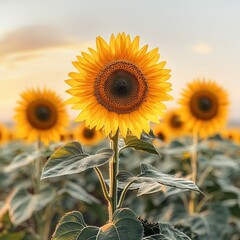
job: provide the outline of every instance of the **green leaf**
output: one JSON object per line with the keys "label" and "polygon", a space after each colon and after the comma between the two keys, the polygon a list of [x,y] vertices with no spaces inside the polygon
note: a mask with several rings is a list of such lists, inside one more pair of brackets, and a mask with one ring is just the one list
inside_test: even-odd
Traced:
{"label": "green leaf", "polygon": [[186,223],[190,226],[191,230],[197,234],[201,240],[210,240],[208,239],[214,240],[225,239],[224,236],[227,230],[229,213],[226,207],[219,203],[215,203],[210,205],[209,209],[207,211],[195,216],[191,217]]}
{"label": "green leaf", "polygon": [[103,149],[99,151],[94,155],[89,155],[83,152],[81,146],[79,142],[73,141],[75,142],[70,142],[66,145],[60,148],[52,154],[52,155],[44,167],[42,174],[41,179],[44,179],[53,177],[57,177],[65,175],[69,175],[79,173],[91,168],[97,167],[103,165],[108,162],[113,155],[113,149]]}
{"label": "green leaf", "polygon": [[143,141],[144,140],[139,139],[135,136],[130,134],[128,134],[125,139],[125,145],[122,149],[128,148],[132,148],[136,150],[141,150],[150,153],[159,155],[159,154],[156,149],[151,143]]}
{"label": "green leaf", "polygon": [[23,240],[26,233],[24,232],[19,232],[15,233],[0,233],[0,240]]}
{"label": "green leaf", "polygon": [[14,157],[12,162],[6,167],[4,168],[4,172],[8,173],[18,169],[22,167],[26,166],[32,162],[39,157],[42,156],[42,153],[38,151],[36,151],[32,153],[22,153]]}
{"label": "green leaf", "polygon": [[172,187],[184,190],[191,190],[201,192],[197,186],[190,180],[189,180],[182,178],[178,178],[171,175],[158,172],[154,167],[149,164],[145,163],[141,163],[141,174],[137,176],[133,176],[131,173],[124,171],[120,171],[116,178],[120,181],[119,187],[120,185],[121,189],[124,182],[126,184],[132,181],[134,181],[131,186],[131,189],[139,189],[138,192],[138,196],[146,194],[149,194],[154,193],[160,191],[165,191],[164,185],[165,186]]}
{"label": "green leaf", "polygon": [[61,188],[61,192],[65,192],[69,194],[71,196],[82,201],[89,203],[100,203],[100,201],[90,194],[83,188],[78,184],[70,181],[67,181],[62,190]]}
{"label": "green leaf", "polygon": [[142,240],[143,231],[142,226],[139,220],[137,220],[136,216],[132,210],[128,209],[119,209],[114,213],[113,218],[113,222],[107,224],[100,228],[92,226],[87,226],[85,222],[81,213],[76,211],[68,213],[61,219],[53,235],[52,240],[120,240],[124,239],[131,240]]}
{"label": "green leaf", "polygon": [[96,240],[127,240],[141,240],[143,236],[143,229],[141,223],[137,218],[135,214],[132,210],[125,208],[123,209],[119,209],[114,213],[113,218],[113,222],[106,225],[102,227],[100,232],[97,237]]}
{"label": "green leaf", "polygon": [[226,156],[222,155],[215,155],[212,159],[207,162],[207,164],[215,168],[224,168],[222,169],[226,170],[226,168],[231,168],[235,169],[238,168],[238,163],[232,159]]}
{"label": "green leaf", "polygon": [[77,240],[80,233],[83,229],[87,227],[86,223],[84,221],[83,217],[81,213],[76,211],[72,211],[74,212],[70,212],[64,215],[58,224],[54,233],[52,237],[52,240]]}
{"label": "green leaf", "polygon": [[18,188],[14,190],[10,197],[9,202],[9,208],[10,218],[13,223],[13,224],[18,225],[31,217],[33,213],[42,209],[55,198],[55,190],[51,187],[46,187],[42,189],[41,189],[40,193],[36,194],[31,194],[24,188]]}
{"label": "green leaf", "polygon": [[187,235],[177,229],[173,228],[172,226],[167,223],[160,223],[159,227],[160,231],[160,233],[166,237],[168,237],[168,239],[179,240],[191,240]]}
{"label": "green leaf", "polygon": [[180,231],[174,228],[170,225],[166,223],[159,223],[159,234],[157,234],[143,238],[143,240],[191,240],[187,235]]}
{"label": "green leaf", "polygon": [[181,189],[184,189],[196,191],[201,193],[201,192],[197,186],[190,180],[182,178],[178,178],[171,175],[158,172],[156,168],[155,168],[149,164],[145,163],[142,163],[141,166],[141,173],[138,177],[139,181],[144,182],[154,183],[158,183],[163,185],[166,186],[173,187]]}

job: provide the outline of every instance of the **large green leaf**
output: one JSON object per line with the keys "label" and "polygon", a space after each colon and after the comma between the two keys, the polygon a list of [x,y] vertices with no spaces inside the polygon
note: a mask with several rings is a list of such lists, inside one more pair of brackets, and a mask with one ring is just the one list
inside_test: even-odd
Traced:
{"label": "large green leaf", "polygon": [[31,217],[33,213],[42,209],[55,198],[55,190],[51,187],[48,186],[40,190],[41,191],[37,194],[31,194],[24,188],[18,188],[14,190],[10,197],[9,202],[9,210],[11,221],[16,225],[18,225]]}
{"label": "large green leaf", "polygon": [[142,226],[139,220],[137,220],[136,216],[132,210],[128,209],[119,209],[114,213],[113,218],[113,222],[107,224],[100,228],[92,226],[87,226],[85,222],[81,213],[76,211],[68,213],[61,219],[53,235],[52,240],[126,240],[124,239],[133,240],[142,240],[143,231]]}
{"label": "large green leaf", "polygon": [[78,236],[83,229],[87,227],[86,223],[84,221],[83,217],[81,213],[76,211],[72,211],[74,212],[70,212],[64,215],[58,224],[54,233],[52,237],[52,240],[79,240]]}
{"label": "large green leaf", "polygon": [[159,155],[157,154],[159,154],[156,149],[150,142],[146,142],[142,140],[137,138],[136,136],[129,134],[128,134],[125,139],[125,145],[122,149],[128,148],[132,148],[136,150],[141,150],[150,153]]}
{"label": "large green leaf", "polygon": [[139,189],[138,192],[138,196],[146,194],[148,194],[160,191],[165,191],[165,190],[164,186],[172,187],[184,190],[191,190],[201,192],[197,186],[190,180],[182,178],[178,178],[171,175],[158,172],[156,168],[155,168],[149,164],[145,163],[141,163],[141,174],[137,176],[133,176],[131,173],[124,171],[120,171],[118,175],[117,174],[117,178],[120,182],[119,186],[122,188],[123,184],[122,183],[126,184],[130,182],[133,182],[131,188],[134,189]]}
{"label": "large green leaf", "polygon": [[143,236],[143,229],[141,223],[136,217],[135,213],[132,210],[124,208],[126,209],[120,209],[115,212],[113,216],[113,222],[106,225],[102,227],[100,232],[96,239],[97,240],[141,240]]}
{"label": "large green leaf", "polygon": [[42,174],[41,179],[45,179],[48,178],[74,174],[87,170],[87,169],[97,167],[103,165],[108,162],[113,155],[113,149],[103,149],[99,151],[94,155],[89,155],[83,152],[82,148],[79,142],[73,141],[75,142],[70,142],[66,145],[60,148],[52,154],[52,155],[44,167]]}

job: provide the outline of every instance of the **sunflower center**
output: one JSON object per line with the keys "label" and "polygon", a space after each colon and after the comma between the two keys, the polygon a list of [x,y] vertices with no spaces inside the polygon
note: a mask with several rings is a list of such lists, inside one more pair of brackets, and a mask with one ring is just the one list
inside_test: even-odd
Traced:
{"label": "sunflower center", "polygon": [[40,130],[46,130],[51,128],[56,124],[57,120],[57,111],[55,106],[51,103],[46,100],[40,99],[42,100],[38,100],[31,103],[29,105],[27,108],[27,118],[29,122],[32,126],[33,127]]}
{"label": "sunflower center", "polygon": [[165,135],[161,132],[160,131],[157,135],[157,136],[160,140],[165,141]]}
{"label": "sunflower center", "polygon": [[183,123],[180,118],[177,114],[174,114],[171,119],[170,121],[170,125],[174,128],[181,128],[183,124]]}
{"label": "sunflower center", "polygon": [[51,115],[51,111],[47,106],[41,105],[43,106],[36,106],[35,111],[36,117],[41,121],[48,121],[50,119]]}
{"label": "sunflower center", "polygon": [[114,84],[113,80],[111,86],[111,91],[113,95],[120,97],[125,97],[131,94],[132,87],[131,80],[128,80],[132,77],[135,77],[133,76],[132,76],[128,73],[124,71],[120,70],[119,70],[114,73],[111,74],[113,75],[112,77],[116,79]]}
{"label": "sunflower center", "polygon": [[212,107],[212,102],[210,98],[206,97],[201,97],[203,98],[199,98],[199,103],[198,101],[199,108],[202,110],[200,111],[206,112],[210,111]]}
{"label": "sunflower center", "polygon": [[94,137],[95,131],[94,129],[84,128],[83,132],[83,136],[87,139],[90,139]]}
{"label": "sunflower center", "polygon": [[108,64],[101,70],[96,79],[94,89],[94,94],[98,102],[109,111],[114,112],[121,114],[129,113],[138,109],[141,105],[146,99],[148,88],[147,82],[144,76],[138,67],[134,64],[130,62],[121,60],[117,60]]}
{"label": "sunflower center", "polygon": [[215,117],[218,113],[218,101],[215,95],[212,93],[208,91],[200,91],[196,93],[195,93],[191,99],[190,104],[190,108],[193,115],[197,118],[203,120],[209,120]]}

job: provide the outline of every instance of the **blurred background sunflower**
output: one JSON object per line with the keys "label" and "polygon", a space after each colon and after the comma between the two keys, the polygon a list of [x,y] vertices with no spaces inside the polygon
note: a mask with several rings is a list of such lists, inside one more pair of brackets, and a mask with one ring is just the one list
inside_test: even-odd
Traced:
{"label": "blurred background sunflower", "polygon": [[88,146],[91,146],[96,145],[102,141],[105,137],[101,130],[97,130],[94,128],[90,129],[90,128],[85,126],[84,124],[81,124],[75,128],[74,131],[74,140],[79,140],[81,144]]}
{"label": "blurred background sunflower", "polygon": [[18,107],[16,109],[16,113],[15,118],[19,136],[28,141],[32,142],[38,140],[46,144],[52,141],[56,141],[60,140],[60,134],[64,133],[66,126],[68,126],[68,114],[67,116],[65,105],[61,98],[53,91],[45,88],[42,90],[33,88],[26,91],[21,94],[21,99],[18,103]]}
{"label": "blurred background sunflower", "polygon": [[162,123],[155,125],[152,127],[154,135],[156,136],[156,138],[163,142],[168,143],[170,140],[170,132],[168,128],[165,123]]}
{"label": "blurred background sunflower", "polygon": [[186,123],[187,122],[183,121],[181,111],[178,109],[169,109],[165,114],[163,118],[163,122],[168,129],[170,137],[173,138],[179,137],[187,134],[188,132],[187,128]]}
{"label": "blurred background sunflower", "polygon": [[8,139],[9,141],[8,133],[7,129],[5,125],[0,123],[0,144],[3,143],[5,143]]}
{"label": "blurred background sunflower", "polygon": [[227,139],[234,142],[234,143],[239,144],[240,142],[240,130],[236,128],[229,128],[222,130],[220,134],[221,135],[223,139]]}
{"label": "blurred background sunflower", "polygon": [[179,101],[181,108],[182,118],[186,123],[190,131],[195,132],[201,137],[206,137],[215,133],[225,126],[227,119],[228,108],[229,102],[228,97],[228,93],[221,87],[215,82],[210,80],[195,80],[188,84],[187,88],[183,90],[181,99]]}

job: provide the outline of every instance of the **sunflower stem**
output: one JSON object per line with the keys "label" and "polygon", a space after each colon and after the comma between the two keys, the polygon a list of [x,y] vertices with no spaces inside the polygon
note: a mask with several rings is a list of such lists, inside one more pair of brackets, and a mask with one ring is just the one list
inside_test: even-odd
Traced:
{"label": "sunflower stem", "polygon": [[126,194],[132,183],[134,183],[135,179],[131,181],[124,187],[124,188],[121,194],[118,205],[117,204],[117,208],[121,208],[125,198]]}
{"label": "sunflower stem", "polygon": [[[198,136],[198,131],[195,131],[193,134],[193,148],[191,154],[191,160],[192,176],[192,180],[195,184],[196,183],[197,177],[197,154]],[[190,194],[189,209],[189,214],[192,215],[195,213],[196,203],[196,193],[192,191]]]}
{"label": "sunflower stem", "polygon": [[110,180],[109,191],[109,196],[111,200],[109,203],[108,209],[109,211],[109,222],[112,222],[112,217],[114,213],[117,208],[117,203],[118,197],[117,195],[118,185],[116,177],[118,173],[118,144],[119,132],[119,128],[116,132],[116,134],[109,139],[111,139],[110,143],[112,148],[114,152],[114,154],[109,163],[109,176]]}
{"label": "sunflower stem", "polygon": [[[37,156],[36,160],[35,161],[35,182],[36,182],[34,191],[35,193],[35,194],[39,193],[40,189],[40,183],[41,167],[41,160],[40,156]],[[41,141],[40,137],[38,137],[37,142],[37,149],[39,155],[41,148]]]}
{"label": "sunflower stem", "polygon": [[[41,141],[40,135],[37,139],[37,149],[38,153],[37,157],[35,161],[35,167],[34,180],[35,184],[34,189],[34,194],[39,194],[40,192],[40,184],[41,166],[41,162],[40,151],[42,146]],[[37,239],[41,239],[43,232],[43,218],[40,212],[36,212],[34,215],[34,216],[36,223],[36,231],[39,236]]]}
{"label": "sunflower stem", "polygon": [[103,177],[101,172],[98,167],[95,167],[94,169],[99,179],[103,193],[104,197],[109,204],[111,201],[111,200],[108,193],[107,189],[106,184]]}

